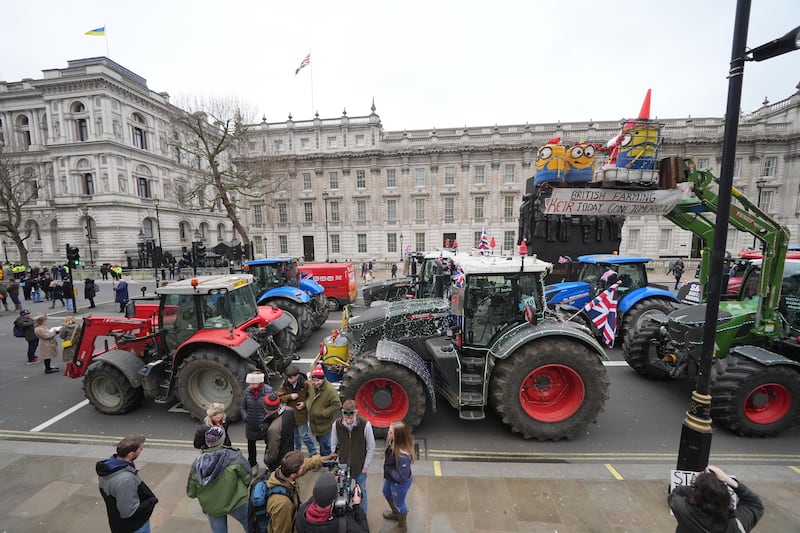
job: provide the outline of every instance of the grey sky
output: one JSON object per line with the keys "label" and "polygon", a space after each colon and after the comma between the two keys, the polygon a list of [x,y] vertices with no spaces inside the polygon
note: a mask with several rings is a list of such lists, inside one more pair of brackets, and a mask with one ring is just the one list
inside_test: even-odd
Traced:
{"label": "grey sky", "polygon": [[[373,97],[385,128],[395,130],[585,120],[616,120],[637,114],[647,88],[652,88],[653,117],[722,116],[725,111],[735,0],[585,1],[417,1],[307,1],[303,2],[142,0],[138,2],[36,0],[4,3],[1,39],[0,81],[40,78],[42,69],[64,68],[70,59],[106,55],[106,38],[83,35],[87,30],[106,25],[110,58],[147,79],[151,90],[168,92],[175,98],[189,94],[237,97],[251,106],[259,120],[264,114],[270,122],[285,120],[290,112],[295,120],[308,120],[316,109],[323,118],[339,116],[345,107],[349,116],[367,115]],[[772,103],[791,95],[800,80],[800,51],[760,63],[746,64],[742,106],[745,113],[757,109],[766,95]],[[799,0],[755,0],[752,7],[748,45],[753,47],[780,36],[800,23]],[[312,65],[295,76],[295,69],[310,50]]]}

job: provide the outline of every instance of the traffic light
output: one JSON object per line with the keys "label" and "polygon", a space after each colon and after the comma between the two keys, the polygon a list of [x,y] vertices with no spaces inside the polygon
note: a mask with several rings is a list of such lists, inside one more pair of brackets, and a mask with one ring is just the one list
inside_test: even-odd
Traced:
{"label": "traffic light", "polygon": [[183,247],[182,256],[183,259],[186,263],[191,265],[193,263],[192,252],[187,250],[186,247]]}
{"label": "traffic light", "polygon": [[201,244],[197,243],[195,249],[195,254],[197,261],[198,264],[206,258],[206,247]]}
{"label": "traffic light", "polygon": [[234,260],[239,261],[241,261],[243,256],[243,249],[241,244],[237,244],[234,248],[233,250]]}
{"label": "traffic light", "polygon": [[70,267],[76,267],[80,265],[80,261],[79,248],[68,244],[66,246],[67,262]]}

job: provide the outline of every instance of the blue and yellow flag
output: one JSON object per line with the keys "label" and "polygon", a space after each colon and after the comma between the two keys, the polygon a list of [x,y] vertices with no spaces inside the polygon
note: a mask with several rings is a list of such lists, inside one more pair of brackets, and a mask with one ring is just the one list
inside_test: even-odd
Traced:
{"label": "blue and yellow flag", "polygon": [[85,35],[100,36],[105,36],[105,26],[90,30],[85,33]]}

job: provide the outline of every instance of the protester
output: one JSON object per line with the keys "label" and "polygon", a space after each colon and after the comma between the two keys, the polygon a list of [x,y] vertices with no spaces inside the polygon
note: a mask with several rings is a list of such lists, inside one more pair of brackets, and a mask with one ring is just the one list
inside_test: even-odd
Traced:
{"label": "protester", "polygon": [[34,330],[34,321],[29,310],[21,310],[18,317],[14,320],[14,325],[23,335],[27,342],[27,364],[37,364],[40,360],[36,355],[39,339]]}
{"label": "protester", "polygon": [[318,454],[304,459],[302,451],[294,450],[287,453],[281,461],[281,466],[270,474],[267,485],[269,489],[279,486],[283,487],[288,491],[288,496],[276,494],[267,500],[267,509],[270,519],[268,533],[290,533],[295,531],[295,516],[300,504],[300,495],[301,486],[299,478],[312,470],[317,470],[323,466],[323,462],[332,459],[332,454],[321,458]]}
{"label": "protester", "polygon": [[202,424],[196,431],[193,444],[196,449],[206,449],[205,435],[206,431],[212,427],[222,427],[225,431],[225,438],[224,445],[228,447],[232,446],[228,432],[229,422],[225,413],[225,407],[223,403],[214,402],[209,405],[206,411],[207,415],[204,419]]}
{"label": "protester", "polygon": [[294,410],[295,414],[294,449],[298,450],[302,449],[302,443],[306,444],[309,455],[316,455],[316,446],[309,433],[308,416],[306,408],[306,401],[310,394],[313,394],[313,386],[306,376],[300,372],[298,366],[291,363],[284,371],[286,378],[279,387],[278,394],[282,402],[289,408]]}
{"label": "protester", "polygon": [[208,429],[205,434],[205,443],[207,447],[192,464],[187,484],[186,494],[190,498],[197,498],[203,511],[207,515],[213,533],[228,532],[227,515],[233,516],[248,532],[248,502],[251,477],[248,464],[239,450],[224,446],[226,431],[221,427],[215,426]]}
{"label": "protester", "polygon": [[383,513],[384,518],[391,520],[397,520],[398,524],[393,531],[398,533],[407,531],[407,517],[408,511],[406,503],[406,496],[411,487],[413,480],[411,466],[414,461],[413,449],[414,441],[411,431],[404,423],[398,421],[391,424],[388,431],[387,440],[387,445],[385,450],[383,495],[389,504],[391,510]]}
{"label": "protester", "polygon": [[115,298],[115,303],[118,303],[120,307],[120,312],[125,312],[126,305],[129,300],[128,283],[119,275],[118,282],[114,284]]}
{"label": "protester", "polygon": [[280,467],[282,458],[294,448],[295,412],[284,407],[276,393],[272,392],[264,398],[266,416],[262,423],[261,427],[266,428],[266,436],[267,446],[264,457],[264,464],[269,471],[273,471]]}
{"label": "protester", "polygon": [[361,507],[366,515],[368,511],[367,501],[367,476],[368,468],[373,458],[375,449],[375,441],[371,423],[359,415],[354,400],[348,399],[342,405],[342,417],[334,422],[331,435],[331,447],[338,455],[339,462],[350,466],[352,476],[361,490],[362,495]]}
{"label": "protester", "polygon": [[99,288],[93,279],[87,276],[84,281],[84,299],[90,302],[89,308],[95,308],[96,306],[94,300],[95,296],[99,290]]}
{"label": "protester", "polygon": [[50,283],[51,295],[51,309],[55,308],[55,304],[56,300],[60,301],[63,307],[65,306],[64,297],[63,285],[61,281],[53,279]]}
{"label": "protester", "polygon": [[334,503],[338,495],[336,478],[330,473],[323,473],[317,480],[313,490],[313,496],[301,506],[297,515],[297,523],[296,528],[298,533],[335,533],[339,532],[358,533],[369,533],[365,509],[361,505],[363,492],[357,484],[352,495],[352,506],[344,510],[343,514],[334,514]]}
{"label": "protester", "polygon": [[678,289],[681,278],[685,270],[685,266],[683,261],[678,258],[673,266],[673,272],[675,279],[675,284],[674,289]]}
{"label": "protester", "polygon": [[[764,507],[760,498],[742,483],[733,478],[716,466],[708,465],[706,471],[697,475],[691,486],[679,486],[672,490],[668,498],[670,507],[677,521],[676,533],[690,533],[702,531],[729,533],[750,532],[764,514]],[[734,510],[728,487],[732,488],[738,498],[738,502]]]}
{"label": "protester", "polygon": [[273,389],[264,383],[264,374],[257,370],[247,374],[246,381],[248,388],[244,394],[241,410],[241,417],[245,424],[245,434],[248,445],[248,461],[251,467],[251,472],[254,477],[258,474],[257,451],[257,440],[264,440],[266,445],[265,436],[261,435],[259,427],[266,415],[264,399]]}
{"label": "protester", "polygon": [[57,327],[49,328],[47,323],[48,319],[46,315],[38,315],[34,321],[34,331],[39,340],[38,346],[36,352],[36,356],[44,362],[45,373],[48,374],[58,372],[60,368],[51,366],[51,359],[57,355],[58,346],[56,339],[60,328]]}
{"label": "protester", "polygon": [[149,519],[158,500],[151,490],[140,477],[134,463],[144,449],[145,436],[129,436],[121,440],[116,447],[116,453],[107,460],[96,462],[96,472],[99,478],[99,490],[105,502],[111,533],[150,533]]}
{"label": "protester", "polygon": [[341,408],[341,402],[338,393],[325,377],[322,365],[317,365],[311,373],[311,380],[315,393],[308,398],[307,403],[310,431],[315,438],[320,448],[320,454],[324,456],[331,453],[330,436],[334,417]]}
{"label": "protester", "polygon": [[21,302],[19,298],[19,289],[20,287],[18,282],[16,279],[12,278],[6,288],[7,293],[9,298],[11,299],[15,306],[15,311],[20,311],[22,308]]}
{"label": "protester", "polygon": [[59,338],[62,339],[61,345],[62,349],[62,361],[69,362],[73,360],[77,348],[76,341],[77,343],[76,335],[79,330],[79,324],[74,316],[66,316],[58,334]]}

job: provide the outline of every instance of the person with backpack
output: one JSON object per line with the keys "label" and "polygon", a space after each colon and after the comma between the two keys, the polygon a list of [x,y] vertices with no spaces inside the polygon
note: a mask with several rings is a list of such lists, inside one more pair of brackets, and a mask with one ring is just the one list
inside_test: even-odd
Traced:
{"label": "person with backpack", "polygon": [[356,484],[351,501],[352,507],[345,510],[344,514],[334,515],[334,503],[338,495],[337,479],[330,473],[322,473],[318,479],[313,490],[313,497],[300,507],[297,517],[297,533],[368,533],[369,531],[365,512],[361,507],[362,492],[360,487]]}
{"label": "person with backpack", "polygon": [[15,337],[25,338],[28,346],[27,351],[27,365],[36,364],[40,361],[36,355],[39,339],[34,330],[34,321],[31,317],[31,312],[28,310],[21,310],[18,317],[14,320],[13,332]]}
{"label": "person with backpack", "polygon": [[266,415],[260,430],[266,434],[267,446],[264,457],[264,462],[267,470],[272,471],[277,470],[280,466],[282,458],[290,451],[294,450],[295,412],[282,406],[279,396],[275,392],[271,392],[264,400]]}
{"label": "person with backpack", "polygon": [[187,483],[186,495],[190,498],[197,498],[203,511],[208,517],[213,533],[227,533],[227,515],[233,516],[247,531],[248,527],[248,511],[249,487],[251,480],[249,465],[239,450],[224,445],[226,433],[222,427],[215,426],[208,429],[205,434],[205,442],[208,448],[202,451],[200,456],[193,462]]}

